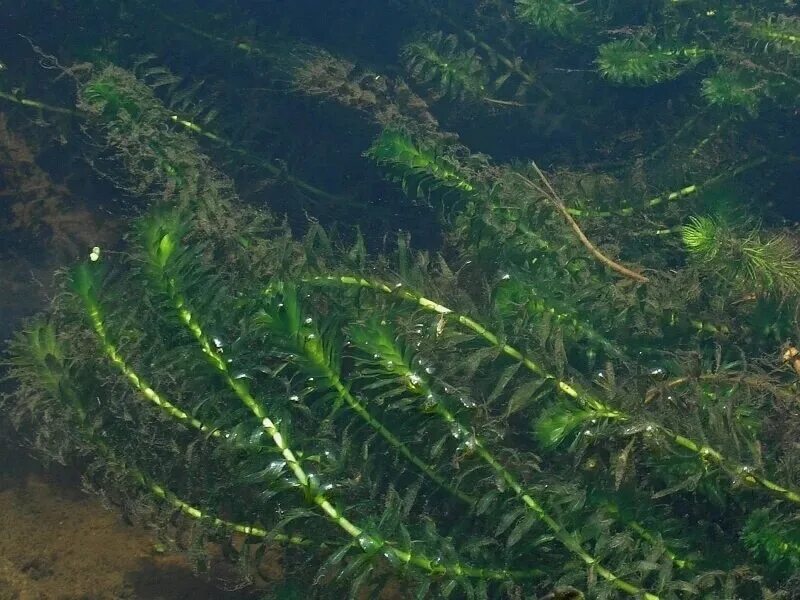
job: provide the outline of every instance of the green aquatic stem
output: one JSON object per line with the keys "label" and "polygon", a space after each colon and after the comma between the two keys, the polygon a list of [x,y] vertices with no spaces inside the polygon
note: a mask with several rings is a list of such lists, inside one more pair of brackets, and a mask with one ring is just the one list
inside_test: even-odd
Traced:
{"label": "green aquatic stem", "polygon": [[731,170],[719,174],[701,183],[689,185],[674,191],[666,193],[653,197],[636,207],[632,206],[626,206],[619,209],[606,211],[599,211],[580,209],[572,207],[567,207],[566,211],[575,216],[592,217],[600,218],[605,217],[630,216],[643,209],[653,208],[663,204],[695,196],[712,186],[734,178],[747,171],[765,164],[770,159],[766,155],[746,162]]}
{"label": "green aquatic stem", "polygon": [[414,291],[399,283],[392,287],[384,282],[351,275],[344,275],[338,276],[329,275],[325,276],[316,276],[303,280],[308,283],[315,284],[339,284],[347,286],[355,286],[372,290],[395,296],[419,306],[427,310],[458,322],[463,326],[477,334],[505,354],[512,358],[543,379],[554,381],[559,390],[571,397],[576,399],[580,397],[579,393],[573,386],[549,373],[540,365],[517,349],[501,341],[498,336],[476,321]]}
{"label": "green aquatic stem", "polygon": [[673,47],[663,47],[653,39],[624,38],[606,43],[600,46],[596,62],[599,73],[614,83],[629,85],[651,85],[676,78],[690,68],[706,58],[713,55],[713,51],[697,46]]}
{"label": "green aquatic stem", "polygon": [[[322,494],[312,486],[295,453],[285,442],[275,423],[270,419],[263,407],[242,383],[233,378],[226,362],[210,342],[197,318],[188,306],[178,287],[176,279],[162,270],[162,280],[166,285],[166,291],[180,319],[195,339],[213,367],[220,373],[228,386],[251,412],[262,421],[263,426],[281,452],[287,464],[302,487],[307,489],[312,500],[328,517],[354,538],[359,540],[365,535],[369,537],[371,546],[381,547],[389,543],[368,534],[345,518]],[[318,336],[298,350],[318,367],[322,369],[338,394],[355,412],[384,437],[388,443],[438,485],[466,503],[473,505],[475,500],[459,490],[454,490],[417,457],[381,423],[370,414],[353,396],[325,360],[325,354]],[[508,572],[498,570],[493,576],[491,570],[470,568],[459,564],[439,568],[425,557],[417,556],[389,545],[389,551],[403,563],[411,563],[440,575],[448,574],[497,579],[505,578]],[[150,259],[163,270],[176,247],[174,241],[166,234],[157,246],[150,244],[150,248],[156,249]]]}
{"label": "green aquatic stem", "polygon": [[[172,114],[168,117],[170,121],[197,135],[224,147],[228,151],[255,162],[276,177],[281,177],[294,186],[314,197],[331,202],[345,202],[352,203],[355,199],[342,195],[332,194],[297,177],[272,164],[269,160],[238,146],[231,141],[196,123],[177,114]],[[40,101],[10,94],[0,91],[0,99],[4,99],[26,107],[60,114],[64,114],[84,119],[90,117],[86,112],[61,107],[44,103]],[[174,171],[167,162],[161,165],[170,175],[174,175]]]}
{"label": "green aquatic stem", "polygon": [[412,177],[424,174],[438,182],[443,186],[450,187],[469,193],[476,191],[475,185],[442,160],[437,154],[435,148],[430,148],[418,143],[408,134],[398,129],[384,129],[365,155],[373,160],[379,165],[393,167],[409,173],[401,173],[400,178],[404,183]]}
{"label": "green aquatic stem", "polygon": [[[178,249],[178,237],[172,233],[160,231],[154,239],[147,239],[149,259],[155,269],[158,283],[165,291],[181,322],[189,330],[212,365],[222,376],[226,383],[246,406],[261,420],[266,416],[261,405],[249,392],[246,385],[232,376],[229,366],[205,334],[199,319],[189,306],[176,276],[169,273],[168,266],[174,254]],[[417,456],[382,423],[376,418],[358,401],[344,384],[339,374],[329,364],[320,334],[308,335],[304,340],[295,339],[296,351],[322,372],[340,399],[373,429],[378,432],[385,441],[421,472],[441,488],[468,505],[474,505],[475,499],[463,492],[454,489]],[[148,228],[148,233],[154,233],[153,228]]]}
{"label": "green aquatic stem", "polygon": [[[377,280],[371,280],[358,276],[345,275],[341,276],[316,276],[306,280],[310,283],[322,284],[327,283],[359,287],[391,295],[415,304],[426,310],[448,317],[473,332],[541,378],[553,381],[558,389],[582,405],[602,414],[604,418],[620,422],[631,421],[631,415],[610,407],[597,398],[549,373],[540,365],[531,359],[518,349],[500,340],[498,336],[476,321],[417,293],[399,283],[394,287]],[[766,490],[778,497],[795,504],[800,504],[800,492],[792,490],[754,472],[752,468],[729,460],[717,450],[708,445],[696,442],[658,423],[650,422],[645,429],[650,432],[658,431],[673,444],[717,465],[737,479],[743,480]]]}
{"label": "green aquatic stem", "polygon": [[111,339],[107,331],[103,310],[95,294],[95,287],[97,283],[97,265],[82,264],[73,271],[73,285],[81,298],[91,325],[98,339],[102,352],[115,368],[120,371],[131,384],[136,389],[150,402],[170,416],[183,423],[204,433],[217,437],[221,436],[220,431],[212,428],[185,412],[151,387],[144,377],[131,367],[119,351],[116,345]]}
{"label": "green aquatic stem", "polygon": [[476,499],[465,493],[451,486],[438,475],[422,460],[418,457],[381,422],[372,415],[367,410],[352,394],[347,387],[343,384],[339,375],[331,369],[325,358],[325,354],[318,335],[313,340],[305,342],[301,350],[325,375],[341,399],[372,428],[380,434],[393,448],[427,477],[444,490],[469,506],[475,506]]}
{"label": "green aquatic stem", "polygon": [[85,116],[81,113],[71,109],[45,103],[40,101],[9,93],[0,91],[0,99],[4,99],[19,105],[40,110],[73,116]]}
{"label": "green aquatic stem", "polygon": [[[15,361],[16,366],[23,366],[36,372],[37,376],[43,378],[50,393],[67,400],[74,412],[69,416],[81,434],[103,455],[112,463],[123,463],[126,475],[134,479],[141,487],[160,500],[164,501],[190,518],[210,523],[216,527],[255,537],[268,538],[277,542],[283,542],[295,545],[309,545],[309,541],[297,536],[268,531],[256,526],[238,523],[220,518],[208,511],[204,511],[183,500],[163,485],[155,481],[141,470],[121,460],[105,440],[94,433],[88,421],[84,403],[78,400],[78,393],[66,370],[63,350],[52,325],[39,322],[26,333],[27,340],[26,351],[29,357],[28,361]],[[100,318],[99,306],[96,301],[93,312]],[[136,389],[143,394],[142,387],[135,385]],[[115,350],[111,355],[121,358]],[[158,407],[167,410],[163,404]],[[137,377],[137,381],[141,383],[141,378]],[[103,324],[101,330],[106,331]],[[120,363],[115,363],[119,367]]]}
{"label": "green aquatic stem", "polygon": [[765,45],[772,44],[778,48],[794,55],[800,55],[800,18],[783,15],[776,15],[756,23],[742,23],[741,25],[752,38],[765,42]]}
{"label": "green aquatic stem", "polygon": [[[496,580],[539,576],[537,570],[515,571],[474,567],[460,563],[444,564],[417,553],[398,548],[391,542],[370,534],[353,523],[327,499],[325,495],[313,486],[309,476],[302,467],[295,453],[286,442],[275,423],[245,387],[232,378],[224,361],[213,349],[205,335],[187,309],[182,318],[191,323],[190,330],[200,344],[205,354],[207,349],[214,355],[209,357],[210,363],[214,365],[240,400],[261,422],[262,426],[286,462],[299,484],[307,491],[311,502],[321,510],[327,518],[350,536],[362,550],[386,548],[385,552],[401,563],[415,566],[434,576],[446,576]],[[76,286],[82,298],[93,329],[100,341],[104,353],[111,363],[120,370],[132,386],[148,400],[160,409],[183,424],[219,438],[225,437],[225,430],[213,429],[188,415],[147,384],[144,379],[132,369],[111,341],[106,330],[101,307],[94,295],[90,274],[80,275],[89,266],[83,265],[76,271]],[[183,509],[191,509],[190,504],[181,505]],[[160,488],[166,496],[166,490]],[[226,371],[220,370],[221,365]]]}
{"label": "green aquatic stem", "polygon": [[590,241],[572,215],[567,211],[563,201],[544,174],[533,161],[532,166],[542,181],[544,188],[536,184],[520,173],[515,173],[527,186],[537,191],[549,200],[566,221],[579,241],[588,251],[594,259],[620,275],[641,283],[649,283],[649,278],[613,260],[602,252]]}
{"label": "green aquatic stem", "polygon": [[[514,475],[498,461],[478,435],[467,429],[445,405],[437,399],[437,394],[425,377],[414,372],[404,359],[402,351],[390,342],[388,346],[390,355],[390,361],[381,361],[382,368],[398,376],[405,381],[408,389],[415,394],[426,399],[425,410],[431,410],[447,423],[453,437],[457,439],[466,439],[470,449],[476,453],[509,487],[517,498],[547,527],[565,548],[577,556],[584,564],[593,569],[604,579],[621,591],[650,600],[658,600],[658,596],[648,593],[643,589],[626,581],[600,564],[599,559],[585,550],[577,539],[552,517],[530,492],[526,491]],[[386,354],[387,344],[383,344],[380,349],[382,356]],[[391,369],[385,366],[391,364]]]}
{"label": "green aquatic stem", "polygon": [[[620,520],[628,527],[636,533],[640,538],[649,543],[655,544],[657,541],[653,533],[637,521],[624,519],[621,514],[618,506],[610,502],[603,505],[604,507],[611,515]],[[664,551],[676,567],[683,569],[687,569],[693,566],[691,560],[679,558],[677,554],[670,549],[665,547]]]}
{"label": "green aquatic stem", "polygon": [[170,115],[170,120],[195,134],[210,140],[231,152],[240,156],[256,162],[273,175],[282,177],[291,184],[313,196],[331,202],[347,202],[352,203],[353,199],[349,197],[330,193],[307,182],[291,174],[276,166],[266,159],[234,144],[233,142],[194,122],[184,118],[176,114]]}
{"label": "green aquatic stem", "polygon": [[576,28],[584,22],[584,15],[579,9],[580,3],[573,3],[567,0],[515,0],[515,11],[517,20],[541,31],[565,37],[571,37],[575,32]]}

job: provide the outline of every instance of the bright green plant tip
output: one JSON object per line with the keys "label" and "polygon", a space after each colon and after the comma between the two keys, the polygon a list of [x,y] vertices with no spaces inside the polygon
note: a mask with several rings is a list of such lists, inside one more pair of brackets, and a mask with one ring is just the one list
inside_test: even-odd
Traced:
{"label": "bright green plant tip", "polygon": [[606,78],[615,83],[627,85],[647,86],[674,79],[679,76],[686,70],[707,56],[707,52],[701,48],[693,47],[674,48],[663,47],[654,40],[630,38],[606,43],[600,46],[596,62],[599,72]]}

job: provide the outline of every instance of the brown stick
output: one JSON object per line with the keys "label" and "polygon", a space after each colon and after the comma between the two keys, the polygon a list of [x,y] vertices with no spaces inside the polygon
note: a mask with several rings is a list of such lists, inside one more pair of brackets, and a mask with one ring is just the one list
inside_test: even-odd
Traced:
{"label": "brown stick", "polygon": [[649,282],[648,278],[616,262],[605,255],[593,245],[583,232],[574,218],[570,215],[561,199],[536,163],[532,162],[533,167],[543,182],[547,189],[542,188],[520,173],[515,172],[526,184],[549,199],[567,222],[582,244],[597,260],[619,274],[641,283]]}

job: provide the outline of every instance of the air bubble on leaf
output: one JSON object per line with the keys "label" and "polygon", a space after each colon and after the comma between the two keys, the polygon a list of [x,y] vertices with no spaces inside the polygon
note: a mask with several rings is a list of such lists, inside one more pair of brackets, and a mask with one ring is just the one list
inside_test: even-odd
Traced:
{"label": "air bubble on leaf", "polygon": [[428,375],[432,375],[435,374],[436,370],[435,368],[431,366],[427,366],[426,368],[425,366],[425,371]]}
{"label": "air bubble on leaf", "polygon": [[471,435],[467,435],[463,442],[458,446],[457,451],[461,454],[467,454],[472,452],[476,446],[476,442],[475,437]]}
{"label": "air bubble on leaf", "polygon": [[376,353],[372,355],[374,360],[379,360],[381,357],[382,356],[378,353]]}
{"label": "air bubble on leaf", "polygon": [[459,400],[462,405],[467,408],[472,408],[476,407],[477,404],[471,397],[467,396],[459,396]]}
{"label": "air bubble on leaf", "polygon": [[451,434],[454,438],[459,439],[464,437],[469,436],[469,430],[459,423],[454,421],[451,425]]}
{"label": "air bubble on leaf", "polygon": [[214,336],[212,339],[214,344],[217,349],[221,351],[223,348],[223,344],[222,340],[218,337]]}
{"label": "air bubble on leaf", "polygon": [[390,548],[383,551],[382,554],[393,568],[400,568],[403,564],[403,562],[393,549]]}
{"label": "air bubble on leaf", "polygon": [[421,377],[417,374],[412,372],[407,375],[408,379],[411,384],[415,386],[419,385],[422,381]]}
{"label": "air bubble on leaf", "polygon": [[387,369],[393,369],[394,367],[394,362],[390,360],[391,361],[387,361],[386,366]]}
{"label": "air bubble on leaf", "polygon": [[292,395],[289,397],[290,401],[295,402],[299,402],[299,396],[295,394],[296,395]]}
{"label": "air bubble on leaf", "polygon": [[510,280],[511,277],[509,273],[503,273],[500,279],[503,280]]}
{"label": "air bubble on leaf", "polygon": [[272,472],[277,473],[281,471],[285,468],[286,464],[285,460],[275,460],[269,463],[268,468]]}
{"label": "air bubble on leaf", "polygon": [[357,539],[357,540],[362,550],[368,554],[372,554],[378,552],[383,545],[384,544],[380,542],[373,537],[365,533],[360,534]]}
{"label": "air bubble on leaf", "polygon": [[312,317],[308,317],[304,319],[304,323],[307,324],[307,325],[312,323],[313,322],[313,318]]}
{"label": "air bubble on leaf", "polygon": [[306,339],[310,341],[316,339],[316,335],[313,333],[311,333],[306,336]]}

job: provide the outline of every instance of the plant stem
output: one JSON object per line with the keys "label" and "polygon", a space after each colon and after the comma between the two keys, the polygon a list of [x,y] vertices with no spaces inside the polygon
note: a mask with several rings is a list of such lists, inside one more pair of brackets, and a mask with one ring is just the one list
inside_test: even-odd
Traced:
{"label": "plant stem", "polygon": [[434,399],[433,409],[448,425],[456,438],[469,437],[476,453],[498,475],[506,482],[516,497],[544,523],[567,549],[572,552],[588,566],[594,568],[598,574],[617,588],[627,593],[651,600],[658,600],[659,597],[646,592],[641,588],[622,579],[601,565],[598,559],[587,552],[572,534],[559,524],[531,494],[525,490],[513,474],[501,464],[487,448],[481,439],[467,430],[445,406],[442,402],[436,401],[434,390],[420,375],[415,377],[411,369],[402,359],[402,353],[395,348],[394,372],[402,377],[413,392],[423,397]]}
{"label": "plant stem", "polygon": [[562,215],[581,243],[597,260],[619,274],[644,284],[650,280],[639,273],[633,271],[611,259],[598,250],[587,237],[565,206],[563,202],[536,163],[531,164],[544,183],[547,189],[545,190],[531,182],[528,178],[517,172],[514,173],[527,185],[548,198],[558,211]]}
{"label": "plant stem", "polygon": [[[508,579],[509,571],[478,569],[456,563],[449,565],[440,565],[422,555],[399,549],[376,536],[369,534],[346,518],[313,484],[310,477],[304,470],[294,451],[288,446],[273,420],[268,416],[266,411],[245,386],[232,377],[227,363],[209,341],[197,319],[188,307],[183,297],[178,290],[175,280],[162,271],[164,281],[167,285],[166,290],[180,319],[191,333],[212,365],[220,374],[228,386],[248,409],[260,420],[263,427],[283,457],[298,483],[306,490],[311,501],[333,522],[360,544],[361,549],[385,547],[400,563],[413,564],[434,575],[481,577],[492,579]],[[448,489],[446,483],[417,458],[395,437],[362,407],[341,383],[335,373],[329,372],[334,387],[358,414],[379,431],[397,449],[436,482]],[[465,494],[453,491],[461,499],[473,505],[474,500]],[[166,255],[153,262],[158,265],[165,264]],[[310,359],[318,363],[319,355],[311,352]]]}
{"label": "plant stem", "polygon": [[[416,293],[398,284],[393,288],[384,282],[349,276],[316,276],[307,280],[310,283],[333,283],[364,288],[396,296],[435,313],[449,316],[462,325],[476,333],[505,354],[517,361],[539,377],[554,381],[559,389],[583,405],[602,413],[605,418],[620,421],[627,421],[631,419],[630,415],[605,405],[602,401],[586,393],[548,373],[540,366],[515,347],[500,341],[498,336],[467,316],[458,314],[451,309]],[[789,489],[755,473],[748,467],[729,460],[718,451],[707,445],[695,442],[658,423],[651,423],[649,427],[660,432],[676,446],[686,449],[703,459],[710,460],[728,472],[750,483],[769,491],[778,497],[796,504],[800,504],[800,492]]]}

